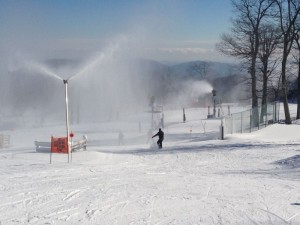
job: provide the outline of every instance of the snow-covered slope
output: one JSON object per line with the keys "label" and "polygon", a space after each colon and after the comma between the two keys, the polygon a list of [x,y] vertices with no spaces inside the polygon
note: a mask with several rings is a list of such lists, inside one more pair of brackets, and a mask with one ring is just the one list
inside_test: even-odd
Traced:
{"label": "snow-covered slope", "polygon": [[[86,133],[91,144],[86,152],[77,152],[72,155],[72,163],[67,163],[67,155],[52,154],[52,164],[48,164],[50,154],[35,152],[33,140],[44,140],[53,135],[64,135],[64,126],[7,131],[11,136],[11,144],[8,148],[0,150],[0,224],[123,224],[240,224],[300,224],[300,163],[300,135],[300,126],[296,124],[291,125],[277,124],[250,134],[234,134],[222,141],[217,139],[217,132],[220,120],[205,120],[205,110],[195,109],[186,109],[187,123],[182,123],[181,111],[170,111],[165,113],[166,122],[164,148],[160,151],[150,143],[146,144],[146,124],[139,133],[136,123],[123,122],[106,124],[80,125],[72,127],[77,138]],[[117,131],[121,129],[125,132],[125,146],[116,146]]]}

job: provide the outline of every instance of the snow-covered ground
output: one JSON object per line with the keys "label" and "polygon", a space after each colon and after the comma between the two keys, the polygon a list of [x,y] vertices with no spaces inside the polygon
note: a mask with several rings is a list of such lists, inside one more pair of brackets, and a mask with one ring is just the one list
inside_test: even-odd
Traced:
{"label": "snow-covered ground", "polygon": [[[10,147],[0,150],[0,224],[115,224],[216,224],[257,225],[300,224],[300,126],[296,124],[290,125],[276,124],[250,134],[236,134],[228,136],[225,140],[217,140],[219,120],[205,120],[207,109],[186,109],[187,122],[182,124],[182,111],[165,111],[165,139],[162,150],[158,150],[151,142],[146,144],[149,124],[141,123],[141,133],[139,129],[139,119],[129,118],[118,121],[95,124],[75,125],[71,127],[75,135],[75,139],[80,139],[82,135],[87,135],[89,142],[87,151],[77,152],[72,155],[72,163],[68,163],[67,155],[52,154],[52,164],[48,163],[50,154],[35,152],[34,140],[50,141],[51,135],[61,136],[65,133],[64,126],[51,126],[40,128],[22,129],[3,132],[11,135]],[[117,136],[119,131],[124,132],[125,145],[117,146]]]}

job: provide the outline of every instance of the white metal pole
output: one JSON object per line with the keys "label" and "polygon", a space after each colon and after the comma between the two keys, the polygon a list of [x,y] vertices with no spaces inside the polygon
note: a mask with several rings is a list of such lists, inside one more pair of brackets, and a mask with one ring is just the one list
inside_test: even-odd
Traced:
{"label": "white metal pole", "polygon": [[70,151],[69,144],[69,119],[68,104],[68,80],[63,80],[63,81],[65,85],[65,94],[66,110],[66,125],[67,137],[68,153],[68,164],[69,162],[69,155]]}
{"label": "white metal pole", "polygon": [[72,136],[71,138],[71,163],[72,161]]}

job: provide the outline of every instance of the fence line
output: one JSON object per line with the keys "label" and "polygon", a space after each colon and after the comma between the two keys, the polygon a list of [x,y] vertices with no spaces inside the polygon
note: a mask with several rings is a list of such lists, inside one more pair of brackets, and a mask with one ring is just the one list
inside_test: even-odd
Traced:
{"label": "fence line", "polygon": [[223,137],[229,134],[238,133],[246,133],[254,131],[267,126],[276,122],[278,122],[279,118],[279,110],[280,102],[274,102],[270,103],[238,113],[231,114],[230,116],[226,116],[222,118],[223,132]]}
{"label": "fence line", "polygon": [[7,148],[9,146],[10,142],[10,135],[4,134],[0,134],[0,149],[5,148]]}

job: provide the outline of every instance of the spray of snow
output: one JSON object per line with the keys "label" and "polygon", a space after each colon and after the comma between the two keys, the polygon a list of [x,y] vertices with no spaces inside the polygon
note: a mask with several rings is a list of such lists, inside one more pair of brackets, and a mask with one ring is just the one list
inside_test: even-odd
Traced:
{"label": "spray of snow", "polygon": [[45,75],[50,76],[56,79],[62,80],[62,78],[57,74],[52,71],[48,68],[42,64],[40,64],[36,62],[30,61],[26,61],[28,62],[24,62],[24,69],[30,71],[28,72],[33,72],[38,73],[42,75]]}
{"label": "spray of snow", "polygon": [[212,92],[213,88],[211,84],[208,82],[204,80],[189,80],[185,82],[184,82],[180,88],[178,93],[173,95],[169,97],[169,105],[172,105],[178,107],[184,107],[192,105],[196,103],[198,103],[199,99],[200,98],[204,97]]}

